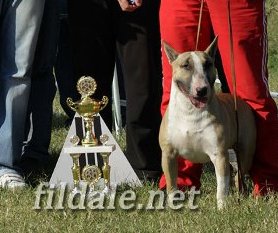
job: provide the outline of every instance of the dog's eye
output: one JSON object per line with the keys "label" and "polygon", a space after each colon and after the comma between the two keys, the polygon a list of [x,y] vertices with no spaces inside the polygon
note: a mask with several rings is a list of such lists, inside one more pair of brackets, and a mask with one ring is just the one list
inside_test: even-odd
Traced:
{"label": "dog's eye", "polygon": [[206,61],[204,65],[205,70],[209,69],[212,65],[212,62],[210,61]]}
{"label": "dog's eye", "polygon": [[190,70],[191,68],[190,64],[188,63],[184,64],[181,66],[181,67],[187,70]]}

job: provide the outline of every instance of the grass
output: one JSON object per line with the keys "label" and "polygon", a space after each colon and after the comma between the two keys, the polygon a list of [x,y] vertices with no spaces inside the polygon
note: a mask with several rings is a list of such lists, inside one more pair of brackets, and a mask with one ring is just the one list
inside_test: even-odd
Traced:
{"label": "grass", "polygon": [[[215,194],[216,190],[215,177],[212,169],[208,165],[202,177],[202,194],[197,198],[196,202],[199,208],[195,211],[190,210],[186,204],[183,209],[176,211],[168,209],[162,210],[123,210],[119,209],[113,210],[90,210],[90,209],[74,211],[67,208],[63,210],[32,210],[35,202],[35,188],[30,187],[19,192],[14,192],[7,190],[0,190],[0,226],[1,232],[94,232],[200,232],[278,232],[278,196],[273,194],[264,198],[254,199],[251,195],[246,197],[240,197],[240,205],[237,201],[238,197],[234,194],[230,195],[228,199],[228,209],[223,211],[217,211]],[[278,5],[275,0],[269,0],[267,3],[269,26],[268,30],[269,34],[269,60],[270,82],[270,89],[278,91],[278,84],[277,80],[278,74],[278,35],[277,26],[278,20]],[[52,163],[48,172],[40,180],[48,180],[61,149],[67,132],[62,126],[66,118],[59,105],[57,96],[55,100],[54,109],[53,130],[50,151],[52,158]],[[142,187],[136,188],[135,191],[141,203],[147,203],[148,191],[156,188],[149,184]],[[124,146],[123,136],[120,140],[120,144]],[[121,193],[126,189],[123,189],[119,192]]]}
{"label": "grass", "polygon": [[[84,210],[74,211],[69,209],[61,210],[33,210],[35,198],[34,190],[31,188],[21,192],[13,193],[9,191],[2,191],[0,198],[0,206],[1,210],[0,227],[5,232],[90,232],[94,231],[101,232],[278,232],[278,227],[277,223],[278,217],[278,196],[271,195],[267,198],[263,198],[256,200],[252,197],[240,198],[240,204],[238,204],[236,195],[231,195],[228,199],[228,209],[223,211],[217,211],[215,204],[215,187],[213,174],[208,172],[203,175],[203,193],[196,202],[200,208],[195,211],[189,210],[186,205],[182,210],[176,211],[170,209],[149,211],[141,210],[123,210],[119,209],[113,210]],[[146,203],[147,196],[147,192],[153,188],[150,184],[135,190],[140,199],[141,203]]]}

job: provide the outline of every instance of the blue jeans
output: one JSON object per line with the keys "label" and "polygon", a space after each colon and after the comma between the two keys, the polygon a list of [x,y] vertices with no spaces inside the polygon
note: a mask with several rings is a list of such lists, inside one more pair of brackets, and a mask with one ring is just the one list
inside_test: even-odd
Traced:
{"label": "blue jeans", "polygon": [[33,60],[44,4],[44,0],[0,0],[0,176],[8,172],[14,172],[19,171],[18,164],[20,160],[22,149],[22,144],[24,136],[24,129],[26,113],[28,101],[31,82],[30,77],[31,68]]}

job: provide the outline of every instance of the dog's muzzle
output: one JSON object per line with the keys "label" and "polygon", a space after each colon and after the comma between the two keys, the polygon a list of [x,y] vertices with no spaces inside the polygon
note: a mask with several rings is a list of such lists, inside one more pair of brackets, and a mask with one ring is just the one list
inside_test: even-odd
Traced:
{"label": "dog's muzzle", "polygon": [[206,97],[208,92],[208,89],[205,85],[204,87],[200,87],[202,88],[198,87],[196,89],[197,97],[202,98]]}
{"label": "dog's muzzle", "polygon": [[208,100],[208,98],[206,97],[198,97],[197,95],[197,97],[190,95],[188,96],[192,104],[197,108],[202,108],[206,107]]}
{"label": "dog's muzzle", "polygon": [[207,96],[208,92],[208,88],[205,86],[203,87],[197,87],[196,90],[196,96],[189,96],[189,98],[191,102],[194,106],[198,108],[202,108],[205,107],[208,101],[208,97]]}
{"label": "dog's muzzle", "polygon": [[207,94],[208,96],[208,87],[206,87],[196,88],[196,95],[193,95],[189,94],[189,90],[187,90],[186,85],[181,81],[177,80],[176,83],[180,91],[187,97],[188,97],[192,104],[197,108],[203,108],[207,105],[208,99]]}

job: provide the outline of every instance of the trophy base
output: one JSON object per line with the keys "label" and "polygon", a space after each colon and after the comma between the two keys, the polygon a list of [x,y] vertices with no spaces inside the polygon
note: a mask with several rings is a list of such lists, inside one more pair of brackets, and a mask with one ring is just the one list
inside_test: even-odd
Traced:
{"label": "trophy base", "polygon": [[82,180],[79,184],[72,189],[71,192],[73,194],[82,193],[80,192],[85,191],[85,194],[88,199],[90,199],[98,197],[101,195],[109,196],[113,195],[116,191],[117,187],[118,186],[114,184],[110,184],[108,187],[105,183],[102,177],[95,185],[92,185],[87,182]]}
{"label": "trophy base", "polygon": [[88,193],[87,194],[87,198],[89,199],[93,199],[99,197],[103,195],[107,197],[112,197],[110,196],[115,195],[116,189],[117,189],[116,187],[118,186],[114,185],[108,185],[110,186],[106,186],[102,189],[98,189],[90,188]]}

